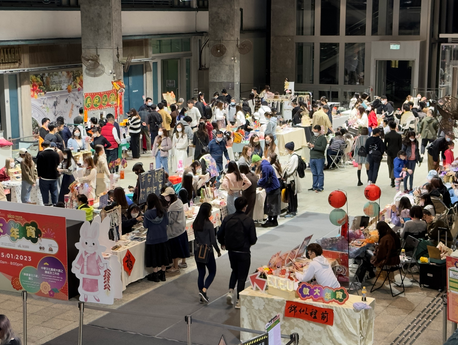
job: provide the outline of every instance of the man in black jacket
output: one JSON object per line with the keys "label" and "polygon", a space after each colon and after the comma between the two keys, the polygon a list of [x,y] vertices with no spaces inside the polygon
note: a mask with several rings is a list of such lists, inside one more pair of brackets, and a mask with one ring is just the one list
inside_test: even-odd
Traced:
{"label": "man in black jacket", "polygon": [[155,138],[158,134],[159,127],[161,127],[163,120],[162,121],[162,116],[157,112],[157,108],[155,104],[154,103],[151,107],[152,111],[150,114],[149,121],[149,127],[151,135],[151,143],[153,146]]}
{"label": "man in black jacket", "polygon": [[394,168],[393,162],[402,147],[402,137],[396,130],[396,123],[392,121],[389,122],[390,132],[385,135],[385,144],[387,156],[387,163],[389,172],[389,176],[391,180],[391,187],[395,187]]}
{"label": "man in black jacket", "polygon": [[49,205],[49,193],[51,193],[51,200],[53,206],[57,203],[58,195],[58,187],[57,182],[59,175],[59,173],[57,169],[60,162],[60,158],[58,153],[54,149],[50,147],[50,142],[45,140],[42,144],[43,150],[37,156],[37,171],[39,179],[39,186],[43,201],[44,205]]}
{"label": "man in black jacket", "polygon": [[93,134],[92,135],[92,141],[90,145],[94,150],[97,145],[100,145],[104,147],[104,149],[110,148],[111,147],[111,143],[103,136],[102,136],[100,132],[101,132],[100,128],[96,127],[92,129]]}
{"label": "man in black jacket", "polygon": [[445,159],[444,153],[448,148],[448,143],[456,138],[452,132],[445,133],[445,137],[440,137],[435,140],[432,144],[430,144],[427,150],[428,154],[428,170],[437,170],[439,166],[440,156],[442,156],[442,159]]}
{"label": "man in black jacket", "polygon": [[141,132],[143,139],[144,137],[143,144],[143,149],[144,153],[146,153],[151,150],[152,147],[151,142],[151,137],[149,125],[151,113],[153,112],[152,107],[153,103],[151,98],[147,97],[144,104],[138,109],[138,112],[141,118],[142,123]]}
{"label": "man in black jacket", "polygon": [[367,139],[365,147],[367,154],[367,158],[369,165],[369,171],[368,175],[369,183],[376,183],[377,178],[379,169],[383,154],[385,150],[385,146],[383,142],[380,137],[381,130],[379,128],[375,128],[372,133],[372,136]]}
{"label": "man in black jacket", "polygon": [[256,229],[253,219],[245,214],[248,203],[247,199],[243,196],[236,199],[234,203],[237,212],[225,217],[217,234],[217,237],[223,249],[227,248],[232,271],[229,283],[229,291],[226,297],[227,303],[233,305],[233,291],[237,282],[237,301],[235,306],[236,310],[240,308],[239,299],[239,293],[245,289],[245,283],[250,269],[251,259],[250,247],[257,242]]}

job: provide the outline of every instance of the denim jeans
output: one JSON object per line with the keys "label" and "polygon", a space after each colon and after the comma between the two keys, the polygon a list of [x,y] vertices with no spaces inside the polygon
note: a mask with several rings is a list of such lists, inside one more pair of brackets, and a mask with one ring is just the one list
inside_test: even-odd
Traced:
{"label": "denim jeans", "polygon": [[379,158],[375,158],[375,159],[370,155],[368,155],[367,160],[369,164],[369,167],[368,180],[375,184],[377,179],[381,161]]}
{"label": "denim jeans", "polygon": [[57,202],[58,196],[58,191],[57,180],[44,180],[40,178],[39,183],[40,192],[41,192],[44,205],[48,205],[49,203],[49,193],[51,193],[51,202],[54,206]]}
{"label": "denim jeans", "polygon": [[22,181],[21,192],[21,202],[24,203],[29,203],[30,201],[30,196],[32,187],[33,186],[26,181],[24,180]]}
{"label": "denim jeans", "polygon": [[[406,165],[407,169],[411,169],[412,170],[412,174],[407,173],[406,177],[404,179],[404,190],[412,190],[413,188],[413,177],[416,164],[416,161],[414,160],[407,160],[407,164]],[[410,180],[410,188],[407,188],[408,182],[409,178]]]}
{"label": "denim jeans", "polygon": [[168,157],[160,157],[160,151],[159,149],[156,155],[155,168],[157,169],[164,168],[164,171],[168,173]]}
{"label": "denim jeans", "polygon": [[324,186],[324,163],[325,159],[323,158],[319,158],[321,159],[310,159],[310,167],[313,177],[313,186],[312,184],[313,189],[318,190],[323,190]]}

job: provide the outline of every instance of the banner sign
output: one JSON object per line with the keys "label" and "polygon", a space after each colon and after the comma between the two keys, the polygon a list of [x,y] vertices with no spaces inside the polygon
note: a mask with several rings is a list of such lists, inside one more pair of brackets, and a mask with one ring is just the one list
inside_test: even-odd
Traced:
{"label": "banner sign", "polygon": [[333,308],[322,308],[307,304],[300,303],[291,301],[286,301],[285,312],[285,317],[296,318],[302,319],[308,321],[327,325],[332,326],[334,319]]}
{"label": "banner sign", "polygon": [[448,301],[447,306],[447,314],[448,320],[457,323],[458,321],[458,258],[448,256],[446,257],[447,279],[447,297]]}
{"label": "banner sign", "polygon": [[117,106],[118,100],[117,94],[116,90],[111,90],[102,92],[84,93],[84,108],[86,111],[97,110],[114,107]]}
{"label": "banner sign", "polygon": [[128,274],[130,276],[135,264],[136,259],[135,258],[130,251],[131,250],[127,250],[125,255],[123,259],[123,265],[124,269]]}
{"label": "banner sign", "polygon": [[343,304],[349,299],[349,295],[346,289],[342,287],[334,289],[329,287],[318,285],[311,285],[307,283],[301,282],[298,287],[297,292],[299,296],[302,300],[312,299],[313,301],[317,301],[325,303],[329,303],[334,302],[339,304]]}
{"label": "banner sign", "polygon": [[268,345],[268,333],[261,335],[251,339],[247,341],[242,343],[241,345]]}
{"label": "banner sign", "polygon": [[153,193],[159,195],[164,183],[164,169],[155,169],[157,170],[149,171],[144,173],[139,176],[139,195],[138,199],[139,204],[145,203],[149,194]]}
{"label": "banner sign", "polygon": [[77,69],[73,70],[67,70],[47,72],[34,74],[30,74],[30,79],[31,97],[36,99],[37,98],[44,95],[49,92],[64,91],[70,93],[75,90],[81,91],[83,87],[83,74],[82,69]]}
{"label": "banner sign", "polygon": [[[68,279],[66,221],[64,217],[59,217],[0,210],[0,272],[2,276],[0,280],[0,290],[17,291],[25,290],[30,293],[38,296],[63,300],[68,300]],[[11,283],[5,286],[5,279]]]}

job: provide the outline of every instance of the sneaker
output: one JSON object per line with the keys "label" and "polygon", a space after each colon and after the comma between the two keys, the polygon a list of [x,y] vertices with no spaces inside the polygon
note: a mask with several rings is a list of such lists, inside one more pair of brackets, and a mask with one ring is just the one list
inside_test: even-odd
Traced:
{"label": "sneaker", "polygon": [[179,263],[178,266],[180,268],[187,268],[188,267],[187,263]]}
{"label": "sneaker", "polygon": [[286,218],[291,218],[295,216],[295,213],[289,213],[284,216]]}
{"label": "sneaker", "polygon": [[228,292],[226,296],[226,301],[228,305],[233,305],[233,292]]}
{"label": "sneaker", "polygon": [[363,184],[360,180],[357,184],[357,186],[362,186]]}
{"label": "sneaker", "polygon": [[266,221],[268,222],[263,223],[261,226],[265,228],[277,226],[275,225],[274,224],[274,223],[270,221]]}
{"label": "sneaker", "polygon": [[235,309],[240,309],[241,305],[240,307],[240,302],[238,299],[235,305]]}
{"label": "sneaker", "polygon": [[209,301],[209,300],[207,296],[206,292],[204,292],[201,290],[199,290],[199,295],[203,301],[204,303],[208,303]]}
{"label": "sneaker", "polygon": [[323,189],[316,189],[315,192],[318,193],[323,192]]}
{"label": "sneaker", "polygon": [[172,268],[168,270],[167,271],[167,272],[172,273],[180,272],[180,269],[179,268],[175,269],[176,268]]}
{"label": "sneaker", "polygon": [[312,191],[316,190],[312,187],[313,188],[309,188],[308,191]]}

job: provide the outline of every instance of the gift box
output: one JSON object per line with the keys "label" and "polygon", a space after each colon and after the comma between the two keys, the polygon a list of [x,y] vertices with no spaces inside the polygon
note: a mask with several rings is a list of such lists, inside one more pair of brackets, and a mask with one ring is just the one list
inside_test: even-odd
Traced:
{"label": "gift box", "polygon": [[182,177],[178,176],[179,175],[175,175],[173,176],[169,176],[169,181],[174,185],[178,184],[182,182]]}

